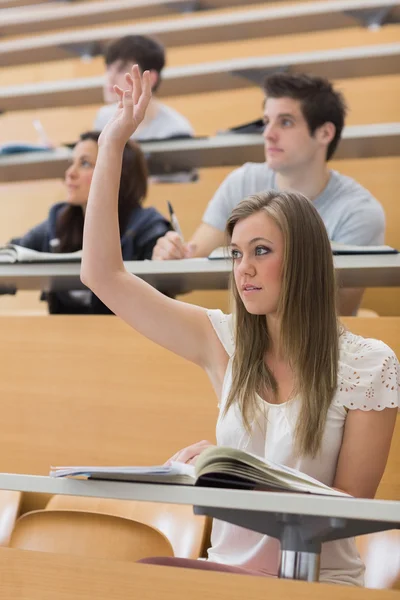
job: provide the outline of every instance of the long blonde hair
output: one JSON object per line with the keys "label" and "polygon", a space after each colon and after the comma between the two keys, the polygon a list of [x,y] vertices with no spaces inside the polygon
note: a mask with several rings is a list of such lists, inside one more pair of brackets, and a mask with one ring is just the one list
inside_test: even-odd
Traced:
{"label": "long blonde hair", "polygon": [[[328,410],[337,386],[337,373],[339,354],[339,333],[336,309],[336,288],[332,252],[324,223],[312,203],[300,193],[271,191],[247,197],[234,209],[228,221],[226,231],[230,243],[236,223],[258,212],[264,213],[278,225],[284,236],[284,250],[281,291],[277,310],[280,321],[280,349],[293,370],[295,383],[294,394],[301,397],[301,406],[295,432],[295,446],[299,454],[315,456],[320,448]],[[232,385],[225,408],[225,414],[234,403],[238,403],[245,427],[249,431],[258,409],[257,394],[265,390],[275,396],[277,392],[277,383],[265,360],[270,341],[265,315],[252,315],[245,309],[232,276],[231,283],[234,304],[235,338],[235,349],[232,368]]]}

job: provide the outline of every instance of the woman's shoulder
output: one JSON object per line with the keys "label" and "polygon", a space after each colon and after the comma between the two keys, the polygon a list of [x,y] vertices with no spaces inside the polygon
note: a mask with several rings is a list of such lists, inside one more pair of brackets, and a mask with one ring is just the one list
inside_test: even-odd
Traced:
{"label": "woman's shoulder", "polygon": [[349,361],[353,363],[360,361],[374,362],[383,360],[387,357],[391,357],[397,362],[398,362],[394,351],[387,344],[380,340],[372,338],[365,338],[361,336],[344,329],[341,333],[339,339],[340,359],[343,363]]}
{"label": "woman's shoulder", "polygon": [[225,314],[219,309],[209,309],[207,312],[208,317],[218,337],[229,356],[233,355],[235,349],[234,334],[233,314]]}
{"label": "woman's shoulder", "polygon": [[340,353],[338,369],[338,384],[336,398],[336,402],[350,409],[374,410],[381,410],[387,407],[394,407],[399,405],[400,384],[400,370],[398,360],[393,350],[386,344],[380,340],[360,336],[345,330],[340,334]]}

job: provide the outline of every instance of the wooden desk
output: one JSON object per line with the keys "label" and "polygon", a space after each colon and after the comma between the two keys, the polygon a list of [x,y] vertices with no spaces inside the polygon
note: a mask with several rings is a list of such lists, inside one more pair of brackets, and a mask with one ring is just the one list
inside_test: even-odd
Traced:
{"label": "wooden desk", "polygon": [[171,20],[98,28],[80,29],[74,32],[63,30],[76,26],[80,27],[95,23],[106,24],[114,19],[119,21],[162,16],[176,12],[194,11],[203,6],[191,0],[175,0],[171,2],[139,2],[130,0],[109,3],[92,3],[50,10],[43,9],[30,15],[14,14],[4,16],[0,25],[0,33],[2,37],[59,28],[61,32],[34,38],[19,39],[18,43],[8,42],[0,46],[0,60],[7,50],[7,64],[23,64],[73,58],[78,55],[94,56],[103,53],[106,45],[126,35],[133,34],[154,37],[167,47],[220,42],[338,29],[373,23],[382,24],[386,21],[395,22],[400,20],[400,10],[397,0],[343,0],[301,3],[290,6],[251,9],[247,7],[241,12],[195,16]]}
{"label": "wooden desk", "polygon": [[[281,577],[304,579],[317,582],[319,574],[319,557],[323,542],[392,529],[400,529],[400,502],[393,501],[321,496],[316,495],[209,488],[163,484],[143,484],[92,480],[60,479],[40,476],[2,473],[0,477],[0,489],[50,494],[61,494],[131,500],[193,505],[195,513],[209,516],[277,538],[281,544]],[[308,563],[299,574],[289,565],[285,570],[286,558],[295,556],[295,562],[307,559]]]}
{"label": "wooden desk", "polygon": [[[223,260],[210,260],[206,258],[198,258],[175,261],[129,261],[125,263],[126,269],[161,290],[176,294],[182,294],[192,290],[216,290],[227,289],[231,270],[231,262]],[[85,289],[80,280],[80,263],[64,263],[28,264],[0,264],[0,287],[4,289],[17,290],[70,290]],[[400,254],[393,255],[369,255],[335,256],[334,260],[338,282],[341,287],[400,287]]]}
{"label": "wooden desk", "polygon": [[[164,97],[257,86],[261,86],[267,73],[278,70],[287,69],[294,73],[307,72],[333,79],[374,76],[379,75],[397,74],[400,55],[400,42],[365,46],[304,52],[226,60],[174,67],[167,67],[163,72],[163,82],[158,95]],[[103,102],[103,77],[92,77],[12,86],[0,88],[0,111],[10,111],[36,109],[39,105],[42,109],[54,107],[99,104]],[[0,54],[10,66],[9,54],[13,47],[20,48],[21,40],[0,43]]]}
{"label": "wooden desk", "polygon": [[187,569],[180,569],[178,573],[174,568],[53,554],[0,548],[0,596],[6,600],[69,600],[167,600],[246,600],[322,600],[393,600],[397,597],[394,591],[386,590],[373,590],[337,585],[317,584],[295,581],[286,581],[262,577],[252,577]]}
{"label": "wooden desk", "polygon": [[[0,26],[0,32],[2,36],[18,35],[57,29],[64,29],[131,19],[137,19],[166,16],[171,14],[212,9],[220,9],[243,5],[243,0],[203,0],[199,3],[195,0],[113,0],[109,3],[102,0],[72,4],[67,0],[55,4],[54,0],[0,0],[0,8],[16,8],[31,4],[45,4],[52,1],[51,10],[46,6],[40,7],[39,11],[35,6],[35,11],[23,10],[13,11],[13,13],[2,15],[2,22]],[[246,5],[258,4],[260,0],[246,0]],[[384,3],[389,5],[391,1],[383,0]]]}
{"label": "wooden desk", "polygon": [[[221,134],[212,137],[142,143],[141,147],[146,156],[150,174],[155,175],[172,173],[177,171],[212,167],[241,165],[245,162],[265,162],[265,156],[263,136],[259,134]],[[383,123],[366,125],[349,126],[344,129],[341,141],[335,156],[339,159],[398,156],[400,152],[400,123]],[[0,157],[0,183],[46,179],[63,178],[70,163],[72,153],[69,148],[58,148],[50,152],[38,152],[18,154]]]}
{"label": "wooden desk", "polygon": [[[195,9],[195,2],[191,0],[114,0],[108,3],[101,0],[92,2],[81,2],[74,4],[67,1],[52,4],[51,9],[45,5],[39,9],[35,7],[34,11],[25,10],[11,11],[3,16],[0,26],[0,35],[4,37],[25,34],[30,34],[50,30],[63,30],[90,25],[106,24],[115,21],[131,20],[166,16],[184,12]],[[12,0],[1,0],[0,5],[1,10],[4,1],[11,4]],[[42,4],[49,0],[42,0]],[[36,0],[35,4],[40,3]]]}

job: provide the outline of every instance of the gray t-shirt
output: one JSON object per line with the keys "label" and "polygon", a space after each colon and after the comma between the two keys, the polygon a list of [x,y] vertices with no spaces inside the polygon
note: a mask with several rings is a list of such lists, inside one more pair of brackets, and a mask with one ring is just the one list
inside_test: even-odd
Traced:
{"label": "gray t-shirt", "polygon": [[[158,111],[154,119],[148,123],[142,123],[134,133],[132,139],[142,141],[164,139],[176,136],[193,136],[194,132],[188,120],[175,110],[162,103],[158,103]],[[97,113],[94,125],[95,130],[101,131],[115,113],[117,104],[103,106]]]}
{"label": "gray t-shirt", "polygon": [[[314,200],[314,204],[325,224],[330,240],[339,243],[357,245],[379,245],[384,243],[385,223],[385,216],[381,204],[374,198],[370,192],[354,180],[331,169],[331,176],[323,192]],[[241,200],[250,195],[270,190],[278,190],[276,183],[276,174],[264,163],[247,163],[230,173],[222,183],[209,203],[203,217],[203,222],[223,231],[231,212]]]}

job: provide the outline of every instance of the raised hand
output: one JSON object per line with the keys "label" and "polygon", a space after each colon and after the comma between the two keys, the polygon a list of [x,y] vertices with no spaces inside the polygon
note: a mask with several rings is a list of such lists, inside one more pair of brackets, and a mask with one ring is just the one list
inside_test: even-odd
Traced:
{"label": "raised hand", "polygon": [[151,90],[150,75],[149,71],[145,71],[141,77],[138,65],[134,65],[131,72],[125,75],[127,89],[123,90],[118,86],[114,86],[114,91],[118,94],[119,100],[116,113],[103,130],[99,138],[99,144],[102,145],[109,142],[116,142],[123,146],[125,145],[144,118],[151,96]]}

